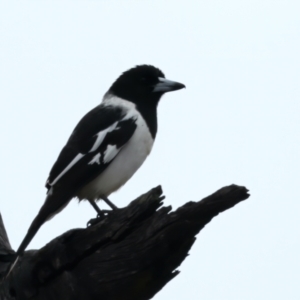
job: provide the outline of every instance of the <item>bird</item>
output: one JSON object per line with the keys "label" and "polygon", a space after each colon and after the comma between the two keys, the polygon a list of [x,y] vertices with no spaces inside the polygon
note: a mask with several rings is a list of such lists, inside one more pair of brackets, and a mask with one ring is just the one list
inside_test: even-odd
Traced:
{"label": "bird", "polygon": [[51,170],[46,182],[47,194],[45,201],[29,228],[24,238],[16,252],[15,261],[21,256],[41,226],[66,207],[73,197],[82,200],[88,200],[98,213],[103,217],[103,213],[97,205],[96,201],[103,199],[114,211],[117,207],[107,197],[124,185],[141,166],[151,151],[157,132],[157,106],[163,94],[185,88],[184,84],[166,79],[164,73],[159,69],[151,65],[138,65],[122,73],[113,83],[104,95],[100,104],[86,114],[78,123],[59,155]]}

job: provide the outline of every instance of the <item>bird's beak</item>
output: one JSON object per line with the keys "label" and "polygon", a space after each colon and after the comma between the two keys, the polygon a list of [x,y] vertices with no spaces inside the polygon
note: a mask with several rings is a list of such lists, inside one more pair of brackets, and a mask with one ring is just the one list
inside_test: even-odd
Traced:
{"label": "bird's beak", "polygon": [[154,87],[153,92],[165,93],[168,92],[178,90],[186,87],[185,86],[185,85],[181,83],[173,81],[160,77],[159,76],[159,81]]}

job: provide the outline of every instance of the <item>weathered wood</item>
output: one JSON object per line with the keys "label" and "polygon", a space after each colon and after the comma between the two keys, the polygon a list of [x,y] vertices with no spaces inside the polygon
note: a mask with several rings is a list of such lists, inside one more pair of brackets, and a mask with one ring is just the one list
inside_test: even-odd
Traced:
{"label": "weathered wood", "polygon": [[[162,191],[160,187],[155,188],[133,201],[126,207],[114,212],[97,224],[88,228],[71,230],[56,238],[40,250],[26,251],[8,278],[1,281],[0,285],[0,300],[18,299],[51,300],[83,299],[88,300],[96,299],[107,300],[144,300],[152,298],[162,287],[179,273],[177,269],[187,255],[195,240],[195,236],[210,220],[221,212],[248,198],[249,194],[246,188],[234,185],[223,188],[199,202],[190,202],[171,213],[171,207],[162,207]],[[10,253],[11,249],[2,222],[0,222],[0,251]],[[2,264],[2,269],[8,265],[4,262],[0,263],[0,271]]]}
{"label": "weathered wood", "polygon": [[[0,215],[0,256],[5,256],[11,254],[15,253],[14,252],[12,249],[10,244],[8,238],[4,225],[3,220],[1,214]],[[8,265],[8,263],[3,262],[2,264],[0,261],[0,274],[4,272],[6,269]]]}

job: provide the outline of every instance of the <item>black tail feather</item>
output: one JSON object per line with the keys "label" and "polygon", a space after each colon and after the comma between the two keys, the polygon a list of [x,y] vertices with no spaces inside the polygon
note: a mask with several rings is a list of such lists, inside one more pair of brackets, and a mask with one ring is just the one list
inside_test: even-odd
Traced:
{"label": "black tail feather", "polygon": [[49,220],[58,213],[68,204],[72,197],[71,197],[65,192],[57,192],[56,193],[54,189],[51,193],[49,193],[45,201],[38,214],[33,221],[30,226],[27,233],[19,247],[16,253],[19,256],[21,256],[37,232],[44,223]]}
{"label": "black tail feather", "polygon": [[33,221],[30,226],[28,230],[26,235],[20,245],[16,253],[17,256],[21,256],[24,252],[27,247],[40,228],[47,219],[44,216],[40,215],[40,211],[39,213]]}
{"label": "black tail feather", "polygon": [[24,238],[15,254],[5,255],[0,255],[0,259],[6,260],[9,262],[13,262],[9,268],[6,276],[8,276],[13,269],[18,260],[19,257],[22,256],[25,250],[29,244],[40,228],[46,221],[50,220],[53,216],[59,212],[68,204],[72,197],[68,194],[64,192],[65,193],[49,193],[45,201],[38,214],[33,221],[30,226]]}

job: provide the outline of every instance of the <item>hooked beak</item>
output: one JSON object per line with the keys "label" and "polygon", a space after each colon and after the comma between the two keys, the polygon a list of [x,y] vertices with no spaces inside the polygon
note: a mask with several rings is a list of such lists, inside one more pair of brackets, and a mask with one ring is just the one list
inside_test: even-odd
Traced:
{"label": "hooked beak", "polygon": [[154,87],[153,91],[154,93],[157,92],[164,93],[177,90],[184,88],[185,88],[185,85],[181,83],[173,81],[160,77],[159,78],[159,83],[157,83]]}

